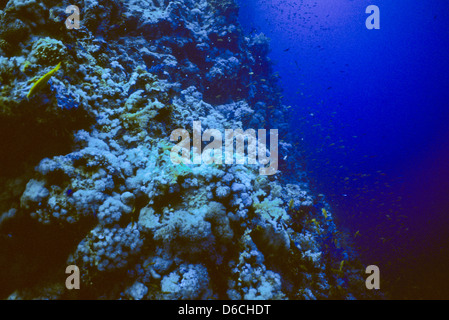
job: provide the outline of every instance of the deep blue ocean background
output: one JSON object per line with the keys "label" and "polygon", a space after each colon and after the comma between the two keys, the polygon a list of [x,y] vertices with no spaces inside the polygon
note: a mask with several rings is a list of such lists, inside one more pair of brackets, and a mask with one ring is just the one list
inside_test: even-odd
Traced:
{"label": "deep blue ocean background", "polygon": [[[271,58],[284,90],[283,103],[292,106],[291,122],[297,150],[301,151],[307,166],[307,170],[317,192],[325,194],[340,227],[350,235],[348,241],[353,242],[364,264],[377,264],[381,272],[381,288],[393,298],[449,298],[449,235],[449,2],[442,0],[419,1],[407,0],[386,1],[314,0],[246,0],[241,2],[240,18],[246,32],[263,33],[271,39]],[[380,30],[368,30],[365,26],[366,15],[365,10],[368,5],[377,5],[380,9]]]}

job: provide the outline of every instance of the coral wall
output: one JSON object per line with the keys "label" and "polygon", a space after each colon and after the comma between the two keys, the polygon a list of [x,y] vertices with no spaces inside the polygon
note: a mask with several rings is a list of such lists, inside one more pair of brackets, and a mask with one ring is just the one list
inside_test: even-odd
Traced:
{"label": "coral wall", "polygon": [[[0,12],[0,123],[2,158],[0,177],[0,228],[1,298],[25,299],[312,299],[364,297],[363,269],[333,221],[332,211],[324,199],[311,191],[292,144],[294,140],[288,133],[288,108],[280,102],[281,92],[267,56],[270,41],[262,34],[244,35],[238,25],[238,8],[233,1],[200,0],[106,1],[80,0],[80,29],[65,28],[67,1],[10,0]],[[279,133],[279,170],[275,175],[261,176],[258,164],[174,164],[170,157],[172,131],[181,127],[191,134],[193,121],[201,121],[202,130],[215,129],[222,133],[227,129],[277,129]],[[73,264],[80,268],[81,290],[68,290],[65,286],[65,267]],[[42,88],[27,98],[32,85],[60,62],[62,66]]]}

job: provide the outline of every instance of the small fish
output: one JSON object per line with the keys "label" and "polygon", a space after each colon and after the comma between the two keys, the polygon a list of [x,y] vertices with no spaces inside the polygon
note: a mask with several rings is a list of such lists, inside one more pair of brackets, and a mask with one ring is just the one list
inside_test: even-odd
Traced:
{"label": "small fish", "polygon": [[292,208],[294,204],[294,200],[292,198],[289,203],[289,209],[291,209]]}
{"label": "small fish", "polygon": [[61,66],[61,61],[55,68],[47,73],[43,76],[36,82],[34,83],[29,92],[27,95],[28,100],[35,92],[36,92],[44,86],[54,74],[58,71]]}
{"label": "small fish", "polygon": [[342,260],[340,263],[339,271],[342,272],[345,260]]}
{"label": "small fish", "polygon": [[327,219],[328,215],[327,212],[325,208],[322,208],[322,212],[325,218]]}
{"label": "small fish", "polygon": [[156,262],[147,262],[144,266],[144,268],[146,268],[150,266],[155,265]]}
{"label": "small fish", "polygon": [[22,72],[25,72],[27,68],[31,65],[30,61],[25,61],[22,67]]}

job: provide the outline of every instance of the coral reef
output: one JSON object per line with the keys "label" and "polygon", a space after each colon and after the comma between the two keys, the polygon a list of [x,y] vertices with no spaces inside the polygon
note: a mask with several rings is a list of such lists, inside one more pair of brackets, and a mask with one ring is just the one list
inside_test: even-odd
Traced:
{"label": "coral reef", "polygon": [[[350,247],[334,224],[330,206],[311,190],[298,163],[282,161],[277,175],[265,176],[259,175],[259,164],[173,164],[170,158],[170,133],[177,128],[191,129],[193,121],[201,121],[203,130],[215,129],[223,133],[225,129],[279,129],[279,154],[295,159],[288,131],[288,109],[281,101],[281,94],[268,57],[269,41],[264,35],[245,35],[238,26],[238,8],[233,1],[193,0],[112,1],[80,0],[81,29],[65,29],[67,1],[10,0],[0,13],[0,75],[1,89],[0,130],[2,137],[2,161],[0,177],[0,230],[1,298],[17,299],[276,299],[365,298],[362,269]],[[82,290],[67,290],[63,287],[65,267],[71,263],[80,267]],[[43,88],[27,99],[30,85],[60,62],[64,64]]]}

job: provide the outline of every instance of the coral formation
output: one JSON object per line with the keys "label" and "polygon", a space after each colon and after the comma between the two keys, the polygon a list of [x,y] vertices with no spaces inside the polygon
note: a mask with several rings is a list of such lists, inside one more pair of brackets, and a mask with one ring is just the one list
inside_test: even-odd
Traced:
{"label": "coral formation", "polygon": [[[191,128],[192,121],[201,121],[204,130],[277,128],[281,134],[279,153],[294,158],[287,122],[288,108],[280,101],[281,94],[268,57],[268,39],[263,35],[245,35],[239,27],[237,16],[238,8],[233,1],[199,0],[80,1],[81,28],[70,30],[64,28],[66,1],[10,0],[0,14],[0,68],[1,94],[0,129],[2,136],[15,136],[11,142],[2,138],[1,147],[4,152],[0,185],[1,282],[0,297],[13,299],[50,298],[143,299],[273,299],[364,298],[363,283],[356,257],[333,222],[332,209],[311,190],[299,164],[283,162],[276,176],[260,176],[259,164],[207,165],[175,165],[170,158],[170,133],[177,128]],[[64,281],[58,272],[72,263],[80,268],[83,290],[70,290],[61,287]],[[26,95],[33,80],[63,60],[65,66],[28,101]],[[16,251],[29,246],[37,251],[22,259]],[[23,228],[31,229],[33,238],[27,238]],[[38,257],[44,250],[49,259]],[[344,268],[338,268],[344,259]]]}

